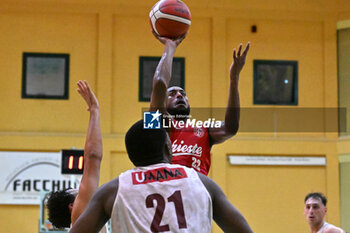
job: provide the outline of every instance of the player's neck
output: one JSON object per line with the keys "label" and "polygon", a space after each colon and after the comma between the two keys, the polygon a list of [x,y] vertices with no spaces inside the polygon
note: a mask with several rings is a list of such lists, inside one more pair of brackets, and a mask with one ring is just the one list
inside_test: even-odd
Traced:
{"label": "player's neck", "polygon": [[155,167],[166,164],[171,164],[169,162],[165,161],[161,161],[159,162],[145,166],[147,167],[147,166],[151,167]]}
{"label": "player's neck", "polygon": [[310,233],[316,233],[321,229],[325,222],[324,220],[318,224],[314,225],[310,225]]}

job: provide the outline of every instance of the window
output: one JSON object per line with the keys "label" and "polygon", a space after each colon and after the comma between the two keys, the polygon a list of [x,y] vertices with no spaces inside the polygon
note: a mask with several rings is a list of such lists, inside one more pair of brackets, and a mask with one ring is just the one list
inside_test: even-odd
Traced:
{"label": "window", "polygon": [[297,79],[298,65],[297,61],[283,61],[261,60],[254,60],[254,104],[275,105],[298,105]]}
{"label": "window", "polygon": [[23,53],[22,82],[22,98],[29,98],[52,99],[68,99],[68,95],[69,63],[69,54],[62,54],[40,53]]}
{"label": "window", "polygon": [[[157,66],[159,62],[161,57],[142,57],[142,55],[139,59],[139,101],[145,102],[150,101],[151,94],[152,90],[153,77]],[[174,58],[173,61],[172,72],[172,76],[170,81],[169,86],[178,86],[184,89],[184,84],[185,62],[185,58]]]}
{"label": "window", "polygon": [[[350,54],[350,21],[347,21],[349,25],[343,25],[346,27],[338,27],[337,35],[338,57],[338,94],[339,106],[340,110],[343,109],[350,109],[350,100],[349,96],[350,82],[350,62],[349,58]],[[339,112],[339,132],[340,136],[345,136],[350,134],[350,126],[345,123],[350,121],[350,114],[348,110],[345,116]]]}

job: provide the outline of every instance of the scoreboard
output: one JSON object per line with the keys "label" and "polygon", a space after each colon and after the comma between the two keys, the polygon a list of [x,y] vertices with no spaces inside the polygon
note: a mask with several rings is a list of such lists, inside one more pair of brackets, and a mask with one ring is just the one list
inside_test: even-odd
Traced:
{"label": "scoreboard", "polygon": [[72,150],[62,150],[62,157],[61,170],[61,174],[83,174],[84,164],[84,150],[74,150],[70,149]]}

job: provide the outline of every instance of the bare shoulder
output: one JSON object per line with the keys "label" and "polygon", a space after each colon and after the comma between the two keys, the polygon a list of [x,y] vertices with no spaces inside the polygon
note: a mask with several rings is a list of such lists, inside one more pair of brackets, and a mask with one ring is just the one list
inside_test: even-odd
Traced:
{"label": "bare shoulder", "polygon": [[197,173],[200,179],[204,185],[210,195],[212,199],[213,200],[221,197],[225,195],[219,186],[210,178],[198,172]]}
{"label": "bare shoulder", "polygon": [[117,193],[119,186],[119,177],[116,178],[102,185],[99,190],[102,194],[103,195],[104,195],[111,196],[109,195],[115,196]]}
{"label": "bare shoulder", "polygon": [[346,232],[342,230],[342,229],[332,225],[331,225],[329,226],[328,226],[325,228],[324,233],[344,233]]}
{"label": "bare shoulder", "polygon": [[212,182],[213,182],[211,179],[204,175],[198,172],[197,173],[201,181],[204,185],[210,194],[211,194],[212,186],[213,186]]}

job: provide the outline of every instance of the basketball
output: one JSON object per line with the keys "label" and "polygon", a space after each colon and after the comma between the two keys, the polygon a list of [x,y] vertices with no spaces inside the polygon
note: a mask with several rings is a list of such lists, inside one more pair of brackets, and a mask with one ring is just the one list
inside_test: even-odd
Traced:
{"label": "basketball", "polygon": [[185,34],[188,30],[190,26],[191,22],[191,14],[189,9],[185,3],[180,0],[161,0],[155,4],[150,12],[149,17],[149,21],[152,27],[156,34],[160,36],[169,38],[174,39],[179,37]]}

